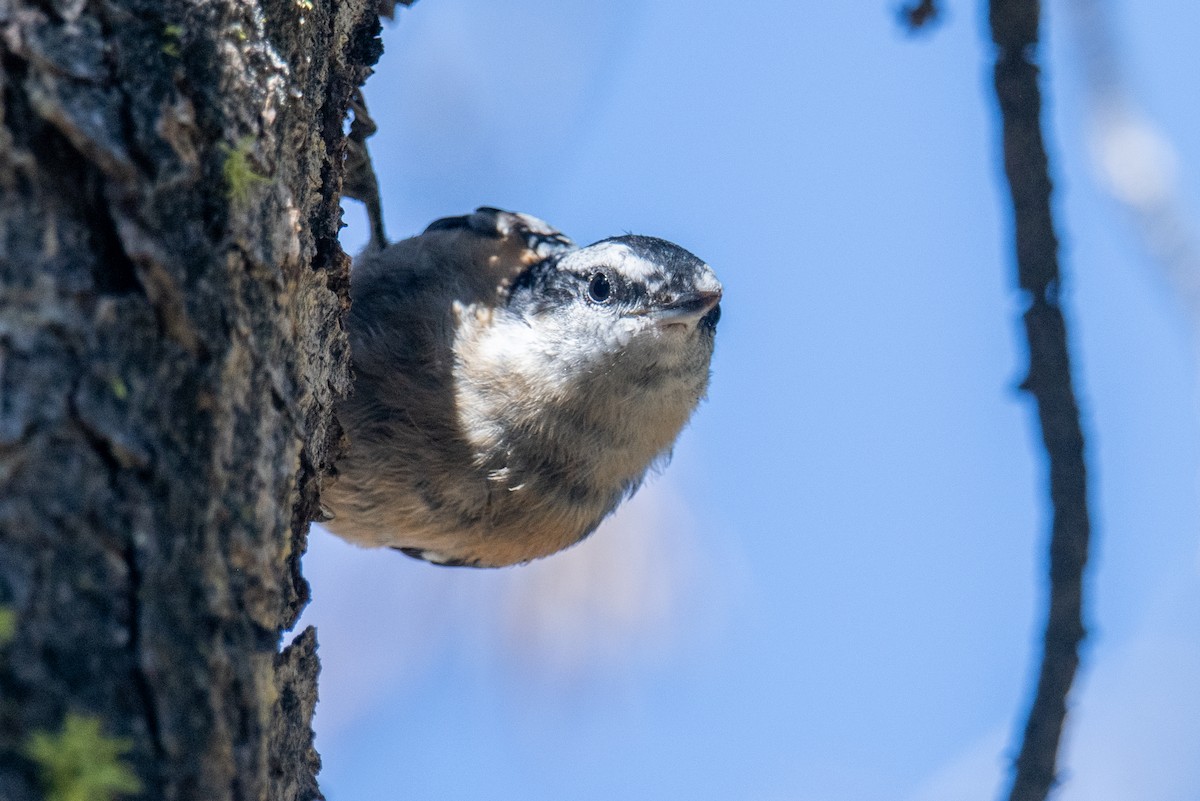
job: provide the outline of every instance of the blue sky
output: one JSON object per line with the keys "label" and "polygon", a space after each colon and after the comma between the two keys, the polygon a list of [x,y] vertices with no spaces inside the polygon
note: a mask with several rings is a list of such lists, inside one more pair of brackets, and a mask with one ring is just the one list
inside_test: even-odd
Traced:
{"label": "blue sky", "polygon": [[[1024,364],[990,80],[990,53],[978,3],[951,3],[944,25],[916,38],[899,31],[892,4],[680,3],[423,0],[384,32],[386,52],[366,92],[381,131],[371,142],[392,238],[414,234],[432,219],[489,204],[533,213],[584,243],[628,230],[672,238],[712,264],[727,287],[710,396],[681,440],[671,467],[583,546],[528,567],[498,571],[441,570],[388,553],[358,550],[317,529],[305,560],[324,665],[316,727],[328,799],[645,799],[923,801],[996,797],[1024,713],[1040,635],[1046,491],[1033,409],[1017,390]],[[1120,203],[1108,196],[1089,156],[1088,97],[1065,3],[1049,3],[1043,58],[1072,342],[1089,446],[1097,550],[1090,577],[1090,638],[1070,723],[1062,799],[1194,801],[1200,794],[1200,481],[1196,330]],[[1181,204],[1200,209],[1200,108],[1187,100],[1199,63],[1200,5],[1172,2],[1111,5],[1130,91],[1174,153]],[[362,210],[347,203],[346,248],[365,241]]]}

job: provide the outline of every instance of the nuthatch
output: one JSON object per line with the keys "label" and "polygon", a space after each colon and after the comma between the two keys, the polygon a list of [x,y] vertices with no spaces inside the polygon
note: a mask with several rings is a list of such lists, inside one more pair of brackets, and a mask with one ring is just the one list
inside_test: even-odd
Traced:
{"label": "nuthatch", "polygon": [[639,485],[650,466],[668,459],[675,440],[707,390],[722,288],[711,268],[680,246],[653,237],[618,236],[581,248],[539,219],[482,207],[472,215],[436,220],[423,234],[361,256],[352,269],[349,329],[354,376],[353,393],[336,408],[350,445],[324,498],[332,532],[363,546],[391,546],[411,556],[439,564],[490,567],[520,563],[551,554],[583,539]]}

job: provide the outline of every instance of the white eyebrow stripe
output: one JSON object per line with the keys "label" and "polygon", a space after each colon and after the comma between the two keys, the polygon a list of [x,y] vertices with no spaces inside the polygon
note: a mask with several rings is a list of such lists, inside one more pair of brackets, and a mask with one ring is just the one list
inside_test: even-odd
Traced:
{"label": "white eyebrow stripe", "polygon": [[661,266],[638,255],[625,244],[616,242],[601,242],[586,247],[572,253],[567,257],[569,266],[576,267],[581,265],[611,266],[628,279],[635,281],[652,282],[661,282],[663,278]]}

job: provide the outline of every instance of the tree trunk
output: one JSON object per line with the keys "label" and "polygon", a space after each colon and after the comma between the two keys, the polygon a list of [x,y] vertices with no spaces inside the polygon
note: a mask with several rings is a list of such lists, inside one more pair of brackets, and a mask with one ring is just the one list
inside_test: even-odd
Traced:
{"label": "tree trunk", "polygon": [[342,444],[331,405],[348,387],[347,343],[341,320],[348,301],[348,259],[337,244],[346,106],[379,53],[376,6],[364,0],[0,0],[0,538],[0,799],[317,799],[310,718],[316,696],[315,636],[310,629],[280,653],[281,633],[294,623],[309,593],[299,567],[309,521],[318,510],[320,481]]}

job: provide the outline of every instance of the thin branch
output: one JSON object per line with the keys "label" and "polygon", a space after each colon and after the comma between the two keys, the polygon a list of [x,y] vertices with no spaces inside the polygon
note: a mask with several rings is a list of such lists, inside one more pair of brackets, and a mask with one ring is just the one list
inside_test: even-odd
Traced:
{"label": "thin branch", "polygon": [[1053,522],[1050,546],[1049,605],[1037,691],[1028,716],[1009,799],[1013,801],[1043,801],[1055,784],[1057,753],[1067,709],[1067,698],[1079,663],[1078,648],[1085,635],[1083,620],[1083,577],[1090,533],[1083,434],[1071,378],[1065,321],[1059,303],[1058,241],[1051,211],[1048,162],[1040,124],[1041,103],[1037,67],[1032,61],[1038,40],[1039,0],[990,0],[991,35],[998,48],[993,79],[1002,116],[1004,161],[1014,209],[1015,239],[1019,284],[1030,300],[1023,319],[1030,352],[1029,374],[1022,386],[1035,397],[1049,464]]}
{"label": "thin branch", "polygon": [[361,201],[365,204],[368,215],[370,234],[368,249],[374,251],[381,250],[388,244],[384,225],[380,190],[366,140],[377,132],[377,126],[369,114],[361,88],[356,88],[351,99],[351,109],[353,116],[347,141],[346,169],[343,180],[342,195]]}

